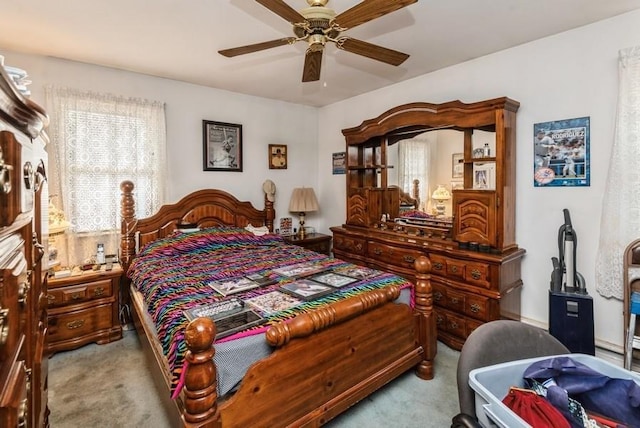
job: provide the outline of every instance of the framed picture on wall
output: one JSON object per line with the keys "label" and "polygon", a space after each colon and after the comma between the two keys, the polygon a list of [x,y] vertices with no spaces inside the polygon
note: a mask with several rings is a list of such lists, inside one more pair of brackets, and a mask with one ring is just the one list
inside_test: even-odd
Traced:
{"label": "framed picture on wall", "polygon": [[464,153],[453,153],[452,156],[452,178],[463,178],[464,172]]}
{"label": "framed picture on wall", "polygon": [[204,120],[203,121],[203,171],[235,171],[242,172],[242,125]]}
{"label": "framed picture on wall", "polygon": [[269,169],[287,169],[287,145],[269,144]]}
{"label": "framed picture on wall", "polygon": [[583,186],[590,186],[590,117],[576,118],[537,123],[533,127],[533,139],[534,161],[533,171],[534,187],[551,187],[566,186],[570,187]]}
{"label": "framed picture on wall", "polygon": [[333,174],[346,174],[346,152],[338,152],[332,154],[332,166]]}

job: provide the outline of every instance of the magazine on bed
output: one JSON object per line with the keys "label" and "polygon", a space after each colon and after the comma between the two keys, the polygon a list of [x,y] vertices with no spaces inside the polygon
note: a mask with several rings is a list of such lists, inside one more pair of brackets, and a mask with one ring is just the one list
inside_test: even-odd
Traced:
{"label": "magazine on bed", "polygon": [[310,276],[309,279],[335,288],[340,288],[348,285],[358,281],[359,279],[330,271],[326,271],[328,272],[324,272]]}
{"label": "magazine on bed", "polygon": [[354,265],[340,268],[334,270],[336,273],[354,278],[361,280],[368,279],[379,275],[383,272],[367,267]]}
{"label": "magazine on bed", "polygon": [[303,303],[303,301],[287,294],[277,291],[273,291],[268,293],[247,299],[244,302],[254,308],[261,312],[265,317],[293,307]]}
{"label": "magazine on bed", "polygon": [[315,281],[308,279],[300,279],[296,281],[282,285],[280,288],[287,293],[295,297],[306,301],[315,299],[336,291],[333,287],[321,284]]}
{"label": "magazine on bed", "polygon": [[267,271],[262,273],[257,273],[246,275],[246,278],[257,283],[260,286],[264,286],[274,284],[278,281],[276,278],[270,278]]}
{"label": "magazine on bed", "polygon": [[300,263],[279,268],[272,270],[281,275],[288,277],[306,276],[315,273],[322,271],[324,268],[320,267],[313,263],[305,262],[307,263]]}
{"label": "magazine on bed", "polygon": [[253,280],[246,277],[239,277],[226,280],[222,280],[212,281],[207,284],[219,293],[224,296],[252,289],[260,286],[261,284]]}
{"label": "magazine on bed", "polygon": [[263,322],[264,318],[250,308],[246,308],[243,302],[239,299],[235,298],[201,305],[184,311],[185,316],[191,321],[199,317],[207,317],[213,320],[216,326],[216,340],[225,337]]}

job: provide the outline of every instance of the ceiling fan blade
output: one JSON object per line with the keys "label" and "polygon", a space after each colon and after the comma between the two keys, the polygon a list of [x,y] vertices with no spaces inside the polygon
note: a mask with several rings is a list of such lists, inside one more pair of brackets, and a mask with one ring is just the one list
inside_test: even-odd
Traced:
{"label": "ceiling fan blade", "polygon": [[410,55],[384,47],[348,37],[340,38],[336,43],[337,47],[343,50],[389,64],[397,66],[403,63]]}
{"label": "ceiling fan blade", "polygon": [[344,30],[357,26],[405,7],[417,2],[419,0],[363,0],[362,2],[343,12],[337,15],[332,21]]}
{"label": "ceiling fan blade", "polygon": [[279,16],[293,24],[306,22],[306,19],[298,12],[282,0],[255,0],[259,3]]}
{"label": "ceiling fan blade", "polygon": [[307,49],[305,59],[303,71],[302,82],[318,81],[320,78],[323,50],[315,50]]}
{"label": "ceiling fan blade", "polygon": [[293,37],[290,37],[264,42],[233,48],[217,51],[222,55],[228,57],[234,57],[240,55],[246,54],[268,49],[275,47],[281,46],[295,42],[297,39]]}

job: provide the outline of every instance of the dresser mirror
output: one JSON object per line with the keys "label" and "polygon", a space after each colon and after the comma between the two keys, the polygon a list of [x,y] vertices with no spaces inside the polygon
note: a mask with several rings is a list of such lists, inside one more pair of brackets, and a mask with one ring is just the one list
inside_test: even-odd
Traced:
{"label": "dresser mirror", "polygon": [[[444,217],[452,217],[452,191],[464,187],[463,177],[464,155],[464,132],[453,129],[439,129],[421,133],[411,138],[395,141],[391,141],[387,149],[387,162],[394,167],[388,170],[387,182],[389,186],[398,186],[402,193],[418,200],[417,210],[434,215],[438,214],[436,206],[440,203],[433,198],[434,192],[441,186],[445,188],[449,194],[449,198],[441,201],[444,206]],[[476,130],[472,134],[473,150],[482,150],[486,143],[490,149],[495,147],[495,132]],[[405,203],[405,208],[411,204]],[[413,182],[418,179],[418,183]]]}

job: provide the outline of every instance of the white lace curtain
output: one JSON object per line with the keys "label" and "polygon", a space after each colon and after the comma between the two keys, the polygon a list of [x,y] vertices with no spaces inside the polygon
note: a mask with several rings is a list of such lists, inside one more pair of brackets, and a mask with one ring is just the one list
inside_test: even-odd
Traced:
{"label": "white lace curtain", "polygon": [[155,212],[164,201],[166,166],[166,133],[164,104],[160,102],[143,100],[49,86],[45,88],[46,106],[51,119],[48,131],[51,141],[49,148],[49,191],[54,205],[62,210],[71,225],[67,233],[56,238],[56,246],[60,253],[59,260],[64,264],[73,265],[87,262],[96,252],[96,243],[104,243],[106,254],[117,254],[119,247],[118,236],[120,228],[120,183],[124,180],[132,180],[135,185],[137,217],[143,217]]}
{"label": "white lace curtain", "polygon": [[429,188],[429,169],[431,154],[431,146],[426,135],[422,135],[419,137],[408,140],[404,140],[399,143],[398,182],[399,187],[405,192],[412,196],[413,180],[419,179],[420,209],[426,211],[429,198],[428,192]]}
{"label": "white lace curtain", "polygon": [[640,169],[637,161],[640,157],[640,46],[619,51],[619,90],[615,133],[603,205],[598,252],[596,262],[596,291],[605,297],[623,298],[623,254],[626,247],[630,242],[640,237]]}

